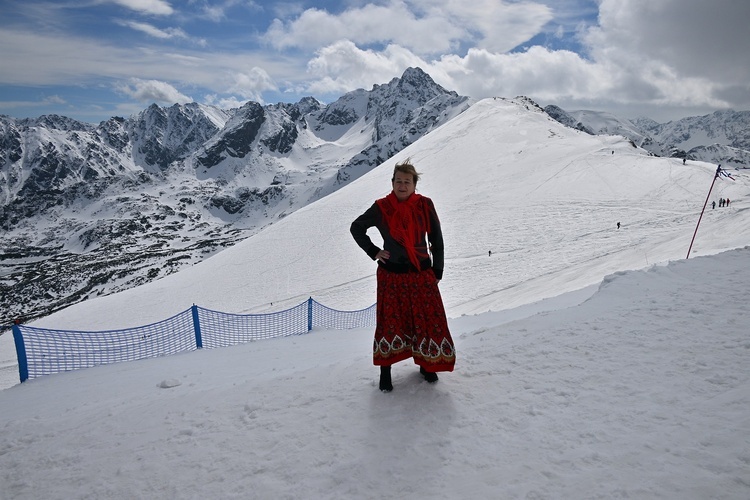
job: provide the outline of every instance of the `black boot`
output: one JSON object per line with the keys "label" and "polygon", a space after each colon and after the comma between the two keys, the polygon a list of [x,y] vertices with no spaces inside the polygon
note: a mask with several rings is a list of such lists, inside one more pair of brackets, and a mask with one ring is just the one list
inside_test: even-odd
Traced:
{"label": "black boot", "polygon": [[420,372],[428,383],[435,383],[438,381],[438,377],[437,373],[433,372],[429,372],[424,369],[424,368],[420,366]]}
{"label": "black boot", "polygon": [[392,392],[393,388],[391,377],[391,365],[387,366],[381,366],[380,378],[379,385],[379,389],[383,392]]}

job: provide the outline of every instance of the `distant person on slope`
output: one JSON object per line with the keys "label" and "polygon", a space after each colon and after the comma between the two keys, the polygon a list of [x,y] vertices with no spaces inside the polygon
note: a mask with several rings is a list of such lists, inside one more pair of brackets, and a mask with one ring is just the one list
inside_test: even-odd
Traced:
{"label": "distant person on slope", "polygon": [[[444,249],[440,223],[432,200],[414,192],[420,175],[407,159],[395,166],[392,181],[392,193],[378,200],[351,224],[350,231],[357,244],[377,263],[377,295],[376,316],[377,322],[373,347],[373,363],[381,369],[379,385],[381,392],[392,391],[391,364],[411,358],[420,366],[420,372],[428,383],[438,382],[438,371],[454,371],[455,351],[438,285],[443,273]],[[383,239],[383,249],[377,248],[367,234],[367,229],[376,226]]]}

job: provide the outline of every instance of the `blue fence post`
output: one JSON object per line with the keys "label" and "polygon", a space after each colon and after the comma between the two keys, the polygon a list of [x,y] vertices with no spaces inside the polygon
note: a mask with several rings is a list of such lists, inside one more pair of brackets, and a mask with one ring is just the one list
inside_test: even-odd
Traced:
{"label": "blue fence post", "polygon": [[24,341],[20,328],[17,324],[13,324],[12,328],[16,349],[18,361],[20,381],[22,383],[28,379],[28,364]]}
{"label": "blue fence post", "polygon": [[198,312],[198,308],[194,303],[191,308],[194,327],[195,333],[196,347],[201,350],[202,346],[202,336]]}
{"label": "blue fence post", "polygon": [[313,301],[312,297],[309,297],[308,302],[308,331],[311,331],[313,327]]}

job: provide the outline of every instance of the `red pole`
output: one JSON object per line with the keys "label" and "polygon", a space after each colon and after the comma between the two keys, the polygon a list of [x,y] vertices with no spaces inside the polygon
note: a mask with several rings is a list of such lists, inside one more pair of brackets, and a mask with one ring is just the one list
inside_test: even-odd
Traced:
{"label": "red pole", "polygon": [[720,164],[717,169],[710,188],[702,210],[690,245],[686,259],[688,259],[693,245],[693,243],[697,234],[698,228],[700,223],[708,201],[710,197],[711,192],[717,178],[718,178],[720,169]]}

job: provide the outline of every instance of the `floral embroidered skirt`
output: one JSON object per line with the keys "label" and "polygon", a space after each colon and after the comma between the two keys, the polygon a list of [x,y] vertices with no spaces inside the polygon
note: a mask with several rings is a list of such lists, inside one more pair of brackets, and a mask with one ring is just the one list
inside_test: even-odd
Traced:
{"label": "floral embroidered skirt", "polygon": [[378,266],[377,275],[377,298],[376,313],[377,323],[373,347],[374,365],[390,365],[409,358],[429,372],[453,371],[455,360],[455,348],[447,323],[444,307],[435,276],[431,269],[420,272],[400,273],[392,273]]}

